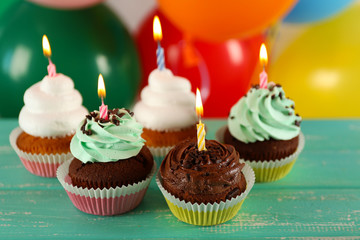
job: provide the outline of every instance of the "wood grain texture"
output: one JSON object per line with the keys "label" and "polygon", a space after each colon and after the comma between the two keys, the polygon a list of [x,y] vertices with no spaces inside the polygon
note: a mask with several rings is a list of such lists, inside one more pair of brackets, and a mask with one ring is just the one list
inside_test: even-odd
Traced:
{"label": "wood grain texture", "polygon": [[[360,120],[338,121],[303,121],[302,130],[306,138],[306,146],[290,174],[282,180],[272,183],[256,184],[245,201],[240,211],[233,220],[217,226],[207,227],[197,227],[180,222],[172,215],[154,181],[151,184],[143,202],[135,210],[121,216],[109,217],[92,216],[78,211],[72,204],[57,179],[48,179],[35,176],[27,172],[11,148],[8,139],[10,131],[17,126],[17,120],[0,120],[0,239],[12,238],[25,239],[132,239],[155,238],[192,238],[197,239],[212,238],[216,239],[231,238],[320,237],[355,237],[360,235]],[[225,124],[225,120],[206,120],[207,139],[213,138],[216,130]]]}

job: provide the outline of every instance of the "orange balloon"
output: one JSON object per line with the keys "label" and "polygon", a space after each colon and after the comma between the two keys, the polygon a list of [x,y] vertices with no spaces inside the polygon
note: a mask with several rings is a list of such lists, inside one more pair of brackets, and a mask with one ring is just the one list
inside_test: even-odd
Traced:
{"label": "orange balloon", "polygon": [[279,0],[275,1],[263,0],[226,0],[222,1],[216,0],[158,0],[160,9],[174,24],[185,32],[190,34],[196,38],[209,41],[224,41],[233,38],[241,38],[259,33],[277,21],[282,16],[294,6],[296,0]]}

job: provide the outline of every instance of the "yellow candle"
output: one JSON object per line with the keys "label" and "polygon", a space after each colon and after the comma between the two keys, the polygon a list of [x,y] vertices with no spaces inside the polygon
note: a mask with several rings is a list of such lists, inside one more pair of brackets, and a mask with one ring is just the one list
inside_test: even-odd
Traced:
{"label": "yellow candle", "polygon": [[199,123],[197,125],[197,140],[198,150],[201,151],[205,150],[206,152],[205,141],[205,137],[206,133],[205,130],[205,126],[201,121],[201,117],[203,114],[203,109],[201,97],[199,89],[197,89],[196,96],[196,113],[199,119]]}

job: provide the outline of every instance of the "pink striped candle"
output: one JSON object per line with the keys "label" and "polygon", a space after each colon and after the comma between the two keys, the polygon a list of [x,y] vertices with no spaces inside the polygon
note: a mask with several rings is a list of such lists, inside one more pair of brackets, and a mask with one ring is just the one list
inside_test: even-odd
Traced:
{"label": "pink striped candle", "polygon": [[49,65],[47,67],[48,75],[51,77],[55,77],[56,75],[56,68],[55,63],[54,65],[49,57]]}
{"label": "pink striped candle", "polygon": [[260,48],[260,62],[263,66],[263,70],[260,74],[260,88],[266,89],[267,87],[268,80],[268,76],[266,72],[265,73],[265,68],[267,64],[268,59],[266,47],[264,43],[263,42]]}
{"label": "pink striped candle", "polygon": [[52,62],[50,58],[51,56],[51,49],[49,41],[46,35],[43,35],[42,42],[43,47],[43,51],[44,55],[48,58],[49,62],[49,64],[47,68],[48,74],[51,77],[55,77],[56,75],[56,67]]}
{"label": "pink striped candle", "polygon": [[102,74],[99,74],[98,81],[98,95],[101,99],[102,104],[101,105],[99,108],[100,116],[100,118],[107,120],[108,120],[108,106],[104,104],[104,100],[103,100],[106,95],[106,93],[104,81]]}
{"label": "pink striped candle", "polygon": [[267,88],[268,78],[268,76],[266,72],[265,71],[264,69],[260,74],[259,76],[260,80],[260,88],[265,88],[263,89]]}

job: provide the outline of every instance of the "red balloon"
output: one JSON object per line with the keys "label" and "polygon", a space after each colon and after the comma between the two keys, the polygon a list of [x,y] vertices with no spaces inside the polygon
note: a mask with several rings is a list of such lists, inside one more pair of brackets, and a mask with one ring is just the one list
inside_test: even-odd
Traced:
{"label": "red balloon", "polygon": [[161,44],[165,52],[165,59],[166,67],[172,70],[174,74],[189,79],[192,85],[192,91],[195,92],[196,88],[200,88],[203,101],[205,117],[227,117],[231,107],[246,93],[249,88],[251,78],[258,63],[258,56],[261,43],[265,41],[264,35],[257,35],[247,39],[235,40],[230,40],[220,43],[210,43],[197,40],[191,41],[178,29],[157,9],[145,20],[136,36],[136,40],[142,64],[143,76],[142,87],[147,85],[149,73],[157,67],[156,62],[156,44],[153,39],[152,27],[154,15],[158,15],[161,22],[163,37]]}

